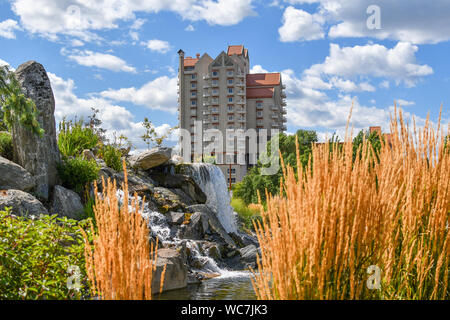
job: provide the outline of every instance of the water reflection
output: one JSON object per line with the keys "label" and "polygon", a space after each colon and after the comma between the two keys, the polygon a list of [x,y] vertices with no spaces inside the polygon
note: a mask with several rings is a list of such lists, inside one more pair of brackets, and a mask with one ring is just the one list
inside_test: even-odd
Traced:
{"label": "water reflection", "polygon": [[171,291],[161,294],[160,300],[256,300],[256,298],[251,281],[251,275],[247,272],[228,272],[219,277],[205,281],[198,285],[190,285],[186,288],[178,290]]}

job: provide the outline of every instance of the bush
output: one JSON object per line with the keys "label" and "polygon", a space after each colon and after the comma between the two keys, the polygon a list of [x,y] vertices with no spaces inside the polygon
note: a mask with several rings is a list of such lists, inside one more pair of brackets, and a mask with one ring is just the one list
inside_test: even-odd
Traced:
{"label": "bush", "polygon": [[261,219],[260,210],[253,207],[247,206],[242,199],[238,198],[233,198],[231,202],[231,206],[233,207],[244,227],[249,230],[254,230],[253,221],[255,220],[259,220]]}
{"label": "bush", "polygon": [[120,150],[111,145],[103,145],[100,149],[100,158],[102,158],[105,162],[107,166],[119,172],[123,171],[122,158],[122,154]]}
{"label": "bush", "polygon": [[63,186],[67,188],[71,189],[81,194],[86,185],[94,181],[98,178],[99,167],[95,160],[85,160],[80,157],[75,158],[67,159],[58,168],[59,176],[63,182]]}
{"label": "bush", "polygon": [[61,153],[64,157],[74,157],[79,155],[86,149],[92,149],[96,147],[99,141],[98,137],[90,127],[85,127],[82,120],[73,122],[71,121],[67,121],[64,119],[59,125],[58,145]]}
{"label": "bush", "polygon": [[[17,217],[10,214],[10,210],[0,211],[0,300],[5,299],[81,299],[89,287],[85,270],[84,241],[79,227],[85,227],[86,222],[78,222],[64,218],[57,218],[57,216],[43,216],[33,220],[22,217]],[[69,277],[74,275],[67,272],[71,266],[75,272],[79,270],[81,290],[68,290],[67,285]]]}
{"label": "bush", "polygon": [[0,132],[0,156],[12,161],[13,159],[13,149],[12,138],[9,132]]}

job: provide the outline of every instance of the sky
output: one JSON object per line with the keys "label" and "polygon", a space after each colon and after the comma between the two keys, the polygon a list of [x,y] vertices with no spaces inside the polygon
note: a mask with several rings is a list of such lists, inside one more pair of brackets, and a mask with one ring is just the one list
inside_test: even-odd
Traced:
{"label": "sky", "polygon": [[395,100],[409,122],[414,120],[418,126],[423,125],[428,114],[433,123],[437,122],[441,105],[444,125],[450,121],[450,18],[450,0],[399,0],[393,1],[370,0],[73,0],[0,0],[0,64],[8,64],[12,69],[29,60],[40,62],[48,72],[56,100],[56,123],[63,118],[88,118],[92,106],[100,110],[99,117],[111,136],[114,132],[128,136],[138,150],[146,147],[140,137],[143,133],[142,121],[147,116],[161,134],[177,124],[177,90],[178,50],[183,49],[188,57],[206,53],[215,58],[230,45],[243,44],[249,51],[252,72],[282,72],[282,82],[286,85],[288,132],[293,134],[299,129],[317,130],[320,140],[336,132],[343,137],[350,109],[353,104],[351,123],[355,132],[373,126],[381,126],[387,133]]}

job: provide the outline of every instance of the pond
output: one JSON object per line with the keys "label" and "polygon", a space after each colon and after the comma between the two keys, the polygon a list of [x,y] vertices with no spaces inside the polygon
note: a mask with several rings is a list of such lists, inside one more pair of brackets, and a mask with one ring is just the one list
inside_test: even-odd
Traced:
{"label": "pond", "polygon": [[163,293],[159,298],[162,300],[256,300],[256,296],[251,281],[251,272],[227,272],[218,277],[204,281],[200,284],[190,285],[183,289],[175,290]]}

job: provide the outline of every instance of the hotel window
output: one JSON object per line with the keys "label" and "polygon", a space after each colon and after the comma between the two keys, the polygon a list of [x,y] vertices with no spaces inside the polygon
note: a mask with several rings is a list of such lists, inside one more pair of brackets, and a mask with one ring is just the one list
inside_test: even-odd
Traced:
{"label": "hotel window", "polygon": [[233,105],[229,105],[228,107],[228,111],[231,112],[233,112],[234,108]]}
{"label": "hotel window", "polygon": [[228,85],[233,85],[234,84],[234,80],[232,79],[228,79]]}
{"label": "hotel window", "polygon": [[213,86],[214,85],[218,85],[218,80],[216,79],[212,81]]}
{"label": "hotel window", "polygon": [[234,117],[235,116],[231,115],[229,116],[228,117],[229,122],[230,121],[234,121]]}
{"label": "hotel window", "polygon": [[230,130],[234,130],[235,129],[234,125],[229,125],[228,128]]}
{"label": "hotel window", "polygon": [[197,97],[197,92],[196,91],[192,91],[191,93],[191,97],[195,97],[193,98]]}
{"label": "hotel window", "polygon": [[219,129],[218,125],[214,125],[213,128],[213,129],[218,130]]}
{"label": "hotel window", "polygon": [[233,103],[234,99],[233,97],[229,97],[228,100],[229,103]]}
{"label": "hotel window", "polygon": [[194,81],[192,84],[191,82],[191,87],[192,89],[196,89],[197,87],[197,85]]}
{"label": "hotel window", "polygon": [[197,106],[197,101],[195,100],[191,100],[191,106]]}
{"label": "hotel window", "polygon": [[193,80],[197,79],[197,75],[196,74],[192,74],[191,77],[192,81]]}
{"label": "hotel window", "polygon": [[232,77],[234,75],[234,71],[230,70],[227,71],[227,76]]}
{"label": "hotel window", "polygon": [[261,111],[257,111],[257,117],[263,117],[263,112]]}
{"label": "hotel window", "polygon": [[217,77],[219,75],[218,71],[213,71],[212,74],[213,77]]}
{"label": "hotel window", "polygon": [[228,88],[228,94],[233,94],[234,93],[234,89],[232,88]]}
{"label": "hotel window", "polygon": [[[236,183],[236,178],[231,178],[231,183],[234,184]],[[230,183],[230,179],[228,179],[228,183]]]}
{"label": "hotel window", "polygon": [[213,121],[218,121],[219,119],[219,117],[217,116],[213,116]]}
{"label": "hotel window", "polygon": [[212,92],[213,95],[218,95],[219,93],[218,89],[213,89]]}
{"label": "hotel window", "polygon": [[[234,168],[231,169],[231,174],[236,174],[236,169]],[[230,169],[228,167],[227,171],[228,175],[230,173]]]}
{"label": "hotel window", "polygon": [[257,108],[263,108],[263,103],[259,102],[257,104]]}

